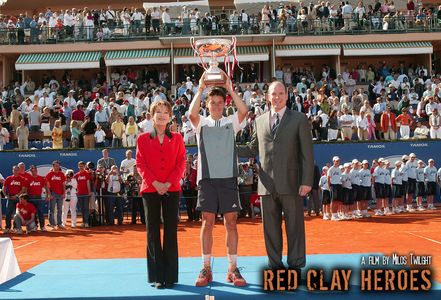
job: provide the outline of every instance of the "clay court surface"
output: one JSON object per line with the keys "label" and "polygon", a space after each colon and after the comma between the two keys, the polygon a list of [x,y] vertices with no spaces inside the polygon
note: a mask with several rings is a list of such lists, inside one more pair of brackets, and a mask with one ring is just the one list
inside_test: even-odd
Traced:
{"label": "clay court surface", "polygon": [[[437,211],[423,212],[382,217],[376,217],[354,221],[343,221],[337,222],[325,221],[318,217],[305,217],[306,230],[307,254],[379,253],[407,255],[411,252],[418,255],[432,255],[433,262],[432,267],[435,272],[435,280],[441,282],[441,211],[439,207]],[[43,233],[38,232],[27,235],[11,235],[19,264],[23,272],[47,260],[118,258],[145,258],[146,238],[144,225],[127,225],[120,226],[103,226],[86,229],[78,229],[56,230]],[[258,256],[266,255],[265,251],[261,218],[255,219],[240,219],[238,227],[240,240],[239,245],[239,255]],[[179,225],[178,231],[179,245],[179,256],[184,257],[200,257],[199,233],[200,223],[189,223],[184,220]],[[218,221],[214,233],[213,256],[225,256],[224,231],[222,223]],[[338,265],[345,262],[334,262]]]}

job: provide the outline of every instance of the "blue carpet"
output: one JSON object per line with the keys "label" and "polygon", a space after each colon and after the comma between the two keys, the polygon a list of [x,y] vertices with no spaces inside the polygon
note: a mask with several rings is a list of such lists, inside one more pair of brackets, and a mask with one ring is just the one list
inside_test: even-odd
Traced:
{"label": "blue carpet", "polygon": [[225,283],[225,272],[227,268],[227,261],[225,257],[213,258],[212,264],[214,281],[209,287],[201,288],[194,287],[194,281],[198,273],[201,263],[200,258],[181,258],[179,262],[179,283],[172,289],[158,290],[151,287],[147,284],[145,259],[111,259],[89,260],[59,260],[47,261],[33,268],[0,286],[0,299],[130,299],[161,298],[166,299],[177,298],[181,300],[192,299],[205,299],[206,295],[214,296],[214,300],[223,299],[298,299],[366,299],[370,298],[385,299],[441,299],[441,285],[434,283],[431,291],[426,293],[404,292],[391,292],[387,293],[369,292],[360,292],[358,284],[359,280],[356,270],[360,268],[361,257],[368,254],[338,254],[334,255],[309,255],[307,259],[308,264],[305,269],[318,268],[331,269],[335,267],[341,268],[345,267],[354,269],[350,282],[351,288],[349,292],[307,292],[305,286],[300,286],[297,291],[288,293],[272,292],[263,292],[261,285],[261,270],[265,267],[267,262],[265,257],[239,257],[239,265],[244,266],[241,272],[248,282],[248,286],[244,288],[236,288],[229,284]]}

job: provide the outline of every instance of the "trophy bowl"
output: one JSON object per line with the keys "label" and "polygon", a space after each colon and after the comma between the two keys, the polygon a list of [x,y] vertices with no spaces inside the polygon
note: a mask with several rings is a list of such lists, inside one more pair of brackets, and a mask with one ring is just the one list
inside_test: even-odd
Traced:
{"label": "trophy bowl", "polygon": [[[205,76],[205,84],[208,86],[221,85],[225,83],[226,79],[223,75],[220,68],[217,59],[218,57],[222,57],[229,56],[234,46],[234,41],[225,39],[203,39],[195,41],[192,37],[191,41],[192,47],[195,52],[195,54],[199,56],[203,67],[206,71]],[[207,57],[211,58],[207,66],[203,61],[203,57]]]}

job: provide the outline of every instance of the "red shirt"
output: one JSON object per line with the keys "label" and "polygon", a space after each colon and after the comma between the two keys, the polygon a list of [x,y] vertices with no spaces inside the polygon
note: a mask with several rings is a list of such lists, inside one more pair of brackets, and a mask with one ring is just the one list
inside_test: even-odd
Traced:
{"label": "red shirt", "polygon": [[404,126],[409,125],[412,123],[412,119],[409,115],[405,114],[401,114],[397,117],[396,118],[396,122],[400,122],[402,127],[404,124]]}
{"label": "red shirt", "polygon": [[88,183],[91,179],[89,172],[85,171],[82,171],[75,174],[74,177],[77,181],[78,185],[77,186],[77,195],[88,195],[89,193]]}
{"label": "red shirt", "polygon": [[36,213],[36,209],[34,205],[28,202],[25,204],[23,204],[19,202],[16,207],[22,217],[26,220],[30,220],[32,216],[32,214],[34,214]]}
{"label": "red shirt", "polygon": [[72,120],[80,121],[84,121],[85,117],[85,113],[80,109],[77,109],[72,112]]}
{"label": "red shirt", "polygon": [[29,186],[28,188],[28,192],[29,196],[36,196],[40,197],[42,193],[42,190],[46,182],[44,177],[38,175],[34,177],[35,176],[30,175],[30,179],[28,181]]}
{"label": "red shirt", "polygon": [[26,172],[24,173],[19,174],[20,176],[26,179],[27,183],[28,186],[31,179],[32,179],[32,175],[29,173]]}
{"label": "red shirt", "polygon": [[49,183],[49,185],[50,191],[55,193],[58,195],[63,195],[63,189],[66,178],[63,172],[61,171],[56,172],[54,171],[50,171],[46,176],[45,178],[47,183]]}
{"label": "red shirt", "polygon": [[7,189],[9,195],[16,195],[21,192],[23,187],[27,187],[27,182],[25,178],[21,176],[16,176],[12,175],[7,177],[4,183],[4,188]]}
{"label": "red shirt", "polygon": [[158,137],[154,136],[154,131],[152,134],[148,133],[144,133],[139,136],[137,141],[136,162],[137,169],[143,180],[141,188],[141,192],[156,192],[156,189],[152,186],[152,182],[157,181],[162,183],[169,182],[171,185],[168,191],[172,192],[181,190],[180,181],[185,170],[186,158],[186,152],[182,136],[178,133],[168,133],[164,136],[163,145],[160,144]]}

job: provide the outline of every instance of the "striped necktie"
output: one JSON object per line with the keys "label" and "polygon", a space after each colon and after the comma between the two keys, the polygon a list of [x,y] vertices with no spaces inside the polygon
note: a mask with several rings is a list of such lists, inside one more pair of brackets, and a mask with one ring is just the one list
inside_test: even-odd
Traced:
{"label": "striped necktie", "polygon": [[271,131],[274,138],[275,136],[280,123],[279,115],[280,114],[276,113],[276,119],[274,124],[273,125]]}

